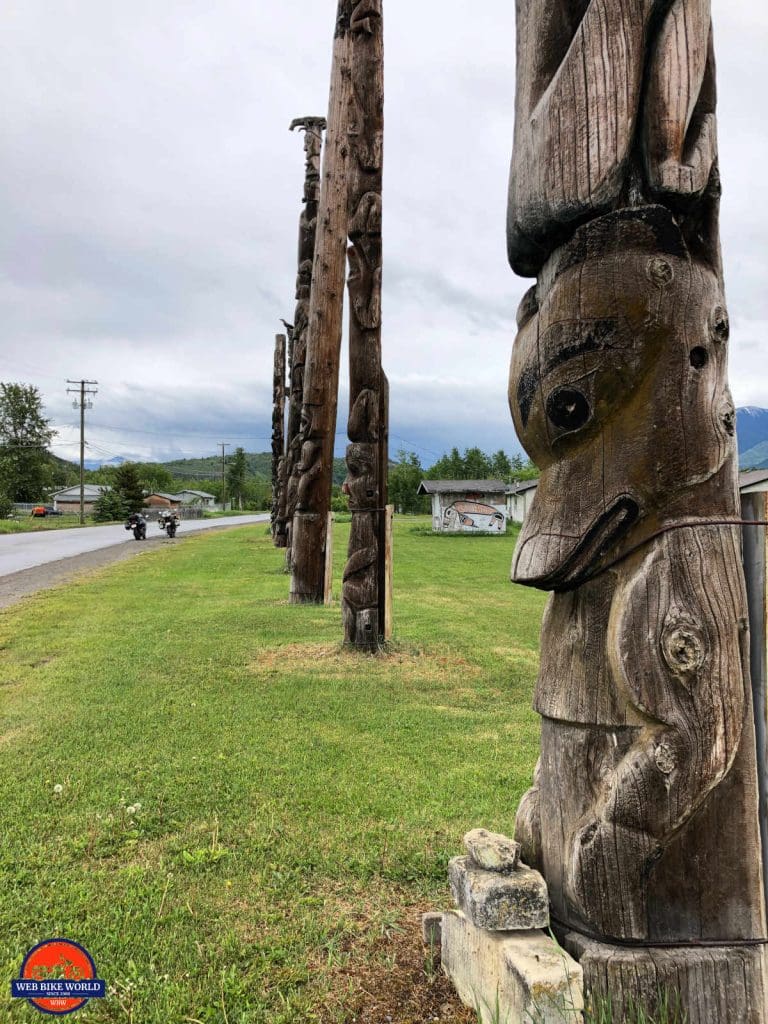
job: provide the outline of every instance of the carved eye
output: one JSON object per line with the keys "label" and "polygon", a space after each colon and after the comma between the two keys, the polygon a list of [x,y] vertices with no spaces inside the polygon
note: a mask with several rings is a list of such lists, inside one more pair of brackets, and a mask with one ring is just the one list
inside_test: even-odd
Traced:
{"label": "carved eye", "polygon": [[691,350],[689,355],[691,366],[697,369],[702,369],[708,363],[709,357],[706,349],[700,346],[697,346]]}
{"label": "carved eye", "polygon": [[546,404],[547,414],[552,423],[563,430],[572,431],[578,430],[588,422],[591,416],[591,408],[584,394],[575,388],[567,387],[556,389],[549,397]]}

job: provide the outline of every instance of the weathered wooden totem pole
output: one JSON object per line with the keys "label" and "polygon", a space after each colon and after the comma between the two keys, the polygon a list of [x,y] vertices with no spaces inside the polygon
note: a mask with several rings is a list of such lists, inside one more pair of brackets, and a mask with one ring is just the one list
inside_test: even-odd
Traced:
{"label": "weathered wooden totem pole", "polygon": [[[301,445],[300,432],[313,264],[320,193],[322,143],[327,120],[320,117],[306,117],[293,120],[290,131],[297,129],[304,131],[305,171],[303,205],[299,223],[298,260],[294,322],[289,332],[289,403],[284,470],[284,485],[281,491],[281,506],[279,510],[279,535],[284,539],[281,545],[290,548],[290,537],[295,510]],[[290,550],[287,556],[290,562]]]}
{"label": "weathered wooden totem pole", "polygon": [[276,546],[283,546],[281,539],[281,524],[279,513],[284,472],[285,426],[285,389],[286,353],[286,335],[278,334],[275,339],[273,378],[272,456],[272,483],[271,528],[273,540]]}
{"label": "weathered wooden totem pole", "polygon": [[517,0],[517,96],[508,221],[509,258],[516,273],[538,279],[521,304],[510,375],[510,404],[519,438],[542,471],[536,499],[519,538],[513,565],[513,580],[553,592],[544,619],[535,707],[542,717],[541,756],[534,783],[518,810],[517,831],[525,860],[545,874],[556,921],[567,947],[580,961],[591,992],[611,996],[615,1020],[622,1020],[632,1000],[652,1005],[662,989],[677,994],[689,1024],[764,1024],[767,1018],[764,967],[766,921],[758,815],[753,713],[750,701],[747,611],[741,564],[733,406],[727,383],[728,319],[724,297],[718,232],[719,182],[715,114],[715,73],[709,0]]}
{"label": "weathered wooden totem pole", "polygon": [[350,330],[350,410],[348,424],[347,475],[343,489],[349,496],[352,521],[347,562],[343,576],[342,605],[345,642],[362,649],[376,649],[384,632],[384,562],[388,456],[388,387],[381,360],[382,203],[384,90],[383,71],[383,24],[381,0],[370,0],[355,5],[349,22],[352,35],[351,90],[347,128],[350,150],[348,207]]}
{"label": "weathered wooden totem pole", "polygon": [[291,534],[291,603],[323,603],[325,588],[325,553],[328,512],[331,498],[345,276],[347,228],[347,175],[349,151],[346,122],[351,93],[350,48],[350,0],[339,0],[335,34],[325,152],[317,220],[317,232],[309,311],[298,461],[296,465],[295,509]]}

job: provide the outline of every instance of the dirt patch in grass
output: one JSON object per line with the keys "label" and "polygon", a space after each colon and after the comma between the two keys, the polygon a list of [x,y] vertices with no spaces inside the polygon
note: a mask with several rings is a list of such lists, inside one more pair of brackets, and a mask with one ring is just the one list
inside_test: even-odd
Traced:
{"label": "dirt patch in grass", "polygon": [[399,905],[397,921],[384,924],[373,915],[369,921],[357,917],[361,929],[358,935],[347,938],[348,961],[332,970],[332,992],[320,1014],[323,1024],[427,1024],[434,1021],[443,1024],[476,1024],[477,1015],[463,1006],[439,964],[439,956],[433,957],[422,941],[421,918],[423,907]]}
{"label": "dirt patch in grass", "polygon": [[12,728],[4,733],[0,733],[0,748],[4,747],[30,734],[32,730],[32,725],[28,724],[23,726]]}
{"label": "dirt patch in grass", "polygon": [[459,674],[463,679],[480,677],[481,668],[460,657],[440,651],[417,650],[413,651],[395,649],[373,656],[347,649],[338,644],[320,643],[296,643],[259,651],[248,667],[253,673],[289,675],[299,671],[308,671],[328,676],[358,678],[363,671],[367,677],[374,678],[394,675],[400,679],[440,680],[449,674]]}

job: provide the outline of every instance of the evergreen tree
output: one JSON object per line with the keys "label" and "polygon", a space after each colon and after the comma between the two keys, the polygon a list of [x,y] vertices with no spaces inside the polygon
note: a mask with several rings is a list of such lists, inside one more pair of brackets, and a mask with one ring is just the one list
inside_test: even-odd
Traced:
{"label": "evergreen tree", "polygon": [[502,450],[498,450],[491,458],[491,472],[492,478],[502,480],[505,482],[510,482],[512,475],[512,464],[506,453]]}
{"label": "evergreen tree", "polygon": [[243,510],[243,500],[246,487],[247,461],[245,450],[241,447],[237,447],[229,462],[227,470],[227,489],[232,505],[237,501],[239,509]]}
{"label": "evergreen tree", "polygon": [[401,448],[397,454],[397,464],[389,466],[388,477],[388,499],[399,513],[423,513],[429,511],[429,499],[423,496],[418,496],[417,492],[419,485],[426,475],[422,467],[418,456],[412,452],[407,452]]}
{"label": "evergreen tree", "polygon": [[49,458],[47,447],[57,432],[49,427],[50,421],[44,417],[41,395],[36,387],[17,383],[0,383],[0,489],[14,502],[35,502],[43,499],[46,485],[50,478]]}
{"label": "evergreen tree", "polygon": [[112,490],[103,489],[99,497],[93,504],[92,517],[95,522],[109,522],[123,520],[128,514],[127,504],[119,492]]}
{"label": "evergreen tree", "polygon": [[144,491],[137,466],[131,463],[125,463],[114,470],[113,483],[113,489],[123,500],[127,514],[142,510],[144,499]]}

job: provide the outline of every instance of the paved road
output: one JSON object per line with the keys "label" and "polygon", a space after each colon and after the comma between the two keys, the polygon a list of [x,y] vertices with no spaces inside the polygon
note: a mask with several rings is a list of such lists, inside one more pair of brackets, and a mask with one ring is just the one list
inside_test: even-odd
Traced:
{"label": "paved road", "polygon": [[[4,535],[0,536],[0,577],[59,560],[127,543],[136,544],[131,532],[125,530],[124,526],[110,525]],[[184,520],[179,530],[179,536],[196,531],[226,526],[239,526],[270,521],[268,513],[259,515],[238,516],[207,520]],[[148,523],[148,537],[161,534],[155,523]]]}

